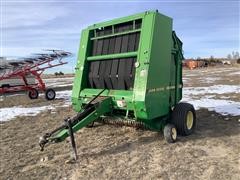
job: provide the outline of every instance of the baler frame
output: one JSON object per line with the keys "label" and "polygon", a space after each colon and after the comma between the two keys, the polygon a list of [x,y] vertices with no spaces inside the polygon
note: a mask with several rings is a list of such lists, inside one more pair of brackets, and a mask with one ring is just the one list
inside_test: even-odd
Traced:
{"label": "baler frame", "polygon": [[[73,133],[93,122],[103,115],[112,117],[113,111],[125,111],[124,121],[130,118],[128,114],[133,114],[133,119],[130,124],[134,122],[147,128],[156,131],[163,131],[165,139],[169,142],[175,142],[177,135],[177,129],[181,135],[189,135],[194,129],[196,120],[195,111],[192,105],[185,103],[179,103],[182,97],[182,62],[183,58],[182,43],[173,30],[172,32],[172,19],[155,11],[148,11],[146,12],[102,23],[92,25],[82,31],[80,46],[78,57],[72,94],[72,103],[74,110],[79,114],[72,118],[67,118],[64,125],[50,133],[45,134],[40,140],[40,146],[42,147],[49,142],[59,142],[70,136],[76,159],[76,148]],[[191,120],[193,125],[190,128],[186,126],[186,119]],[[133,71],[126,70],[131,64]],[[93,108],[90,112],[86,107]],[[193,114],[190,119],[187,114]],[[135,40],[131,39],[134,34]],[[125,84],[119,82],[121,79]],[[93,101],[100,100],[96,103]],[[112,121],[118,122],[117,119]]]}

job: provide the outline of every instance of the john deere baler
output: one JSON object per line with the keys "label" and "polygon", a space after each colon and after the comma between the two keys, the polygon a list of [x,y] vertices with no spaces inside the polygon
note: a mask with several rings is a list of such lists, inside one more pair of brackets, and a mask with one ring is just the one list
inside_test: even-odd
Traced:
{"label": "john deere baler", "polygon": [[66,119],[63,125],[50,133],[48,133],[41,139],[40,144],[42,148],[48,142],[59,142],[70,136],[74,147],[75,145],[73,133],[104,116],[103,120],[110,117],[111,121],[119,121],[119,118],[113,117],[121,117],[121,121],[132,122],[129,124],[138,124],[157,131],[164,130],[164,137],[169,142],[174,142],[177,136],[177,132],[182,135],[188,135],[192,133],[196,123],[195,111],[192,105],[185,103],[179,103],[182,97],[182,62],[183,58],[182,47],[182,43],[175,33],[172,29],[172,19],[155,11],[147,11],[147,12],[92,25],[82,31],[81,39],[72,94],[72,103],[74,110],[79,113],[75,117]]}

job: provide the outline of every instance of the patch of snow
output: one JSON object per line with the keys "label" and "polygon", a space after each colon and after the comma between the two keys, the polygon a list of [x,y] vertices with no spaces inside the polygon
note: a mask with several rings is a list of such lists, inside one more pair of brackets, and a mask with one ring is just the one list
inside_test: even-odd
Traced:
{"label": "patch of snow", "polygon": [[56,94],[56,98],[59,98],[67,100],[71,100],[71,98],[72,90],[66,90],[64,91],[57,91]]}
{"label": "patch of snow", "polygon": [[17,92],[13,94],[4,94],[3,96],[7,97],[20,96],[26,96],[26,93],[23,93],[19,92],[21,93]]}
{"label": "patch of snow", "polygon": [[230,97],[228,96],[221,96],[221,99],[230,99]]}
{"label": "patch of snow", "polygon": [[63,81],[71,81],[75,78],[73,77],[66,77],[64,78],[50,78],[42,79],[46,82],[50,82]]}
{"label": "patch of snow", "polygon": [[217,77],[203,77],[203,79],[199,80],[203,83],[212,83],[218,80],[221,80],[221,78]]}
{"label": "patch of snow", "polygon": [[73,77],[69,77],[67,78],[58,78],[44,79],[44,81],[48,87],[61,87],[68,86],[73,84]]}
{"label": "patch of snow", "polygon": [[63,87],[72,86],[73,84],[72,83],[66,84],[62,84],[58,83],[60,84],[56,83],[54,84],[48,85],[48,87]]}
{"label": "patch of snow", "polygon": [[192,80],[190,78],[184,77],[182,79],[183,83],[187,83],[185,82]]}
{"label": "patch of snow", "polygon": [[18,107],[14,106],[16,107],[4,108],[0,108],[0,122],[8,121],[16,117],[23,116],[35,116],[41,112],[46,110],[53,109],[55,108],[51,106],[32,107],[26,108],[22,107]]}
{"label": "patch of snow", "polygon": [[66,90],[64,91],[57,91],[56,94],[56,99],[64,99],[65,100],[65,104],[62,106],[60,107],[67,107],[71,105],[71,98],[72,90]]}
{"label": "patch of snow", "polygon": [[[214,111],[223,115],[231,115],[236,116],[240,115],[240,102],[237,102],[229,100],[228,101],[226,96],[222,96],[226,98],[226,99],[218,99],[214,99],[217,94],[232,93],[239,93],[240,89],[240,86],[230,85],[213,85],[215,86],[205,87],[187,87],[183,88],[183,101],[190,103],[194,105],[195,109],[206,108],[211,111]],[[196,95],[204,95],[200,97]],[[206,94],[212,94],[210,95],[205,95]]]}
{"label": "patch of snow", "polygon": [[184,76],[190,77],[199,76],[197,74],[185,74]]}
{"label": "patch of snow", "polygon": [[214,111],[223,115],[231,115],[236,116],[240,115],[240,102],[236,102],[228,100],[213,99],[205,98],[201,98],[197,100],[194,100],[190,98],[183,98],[183,101],[185,101],[191,104],[196,108],[194,109],[206,108],[211,111]]}
{"label": "patch of snow", "polygon": [[184,97],[186,95],[192,94],[190,95],[196,95],[209,94],[207,93],[212,94],[216,94],[233,93],[240,93],[240,86],[234,85],[212,85],[214,86],[204,87],[187,87],[183,88]]}
{"label": "patch of snow", "polygon": [[[48,105],[50,106],[32,107],[25,107],[17,106],[5,108],[0,108],[0,122],[7,121],[8,121],[16,117],[23,116],[35,116],[41,112],[47,110],[53,110],[58,107],[69,107],[71,104],[71,90],[68,90],[64,91],[57,91],[56,94],[56,99],[64,99],[64,104],[60,105],[56,104]],[[54,111],[50,112],[53,113],[57,113]],[[2,95],[0,100],[1,101],[2,99]]]}
{"label": "patch of snow", "polygon": [[238,72],[234,72],[227,75],[240,75],[240,71],[236,71]]}

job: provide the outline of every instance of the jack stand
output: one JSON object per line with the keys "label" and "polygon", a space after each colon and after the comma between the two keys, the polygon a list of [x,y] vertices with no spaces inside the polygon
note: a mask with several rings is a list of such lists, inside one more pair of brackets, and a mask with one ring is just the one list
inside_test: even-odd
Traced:
{"label": "jack stand", "polygon": [[77,159],[77,152],[74,136],[72,126],[71,118],[69,116],[68,119],[65,120],[66,124],[67,123],[69,135],[70,137],[71,144],[73,151],[73,155],[75,162]]}

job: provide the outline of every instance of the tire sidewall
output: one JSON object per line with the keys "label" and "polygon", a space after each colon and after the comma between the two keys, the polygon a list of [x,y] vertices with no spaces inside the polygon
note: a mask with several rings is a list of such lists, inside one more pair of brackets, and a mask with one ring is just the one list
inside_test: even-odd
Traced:
{"label": "tire sidewall", "polygon": [[176,131],[177,134],[177,132],[176,127],[172,124],[169,124],[165,125],[165,126],[163,130],[164,138],[168,143],[174,143],[177,139],[178,138],[174,139],[174,137],[173,139],[172,132],[173,127]]}
{"label": "tire sidewall", "polygon": [[[56,96],[56,92],[52,89],[47,89],[45,93],[45,98],[48,100],[54,100]],[[49,93],[53,93],[55,94],[51,97],[49,97]]]}
{"label": "tire sidewall", "polygon": [[[185,119],[184,128],[185,134],[188,135],[192,134],[195,128],[196,124],[196,117],[194,108],[193,107],[191,108],[185,112],[185,114],[184,121]],[[191,129],[188,129],[187,124],[187,116],[189,111],[192,112],[193,116],[193,124]]]}
{"label": "tire sidewall", "polygon": [[[181,102],[182,103],[177,104],[173,110],[171,114],[171,123],[175,125],[179,134],[185,136],[190,135],[194,130],[196,126],[196,115],[194,107],[190,104],[189,103],[185,103]],[[191,111],[193,115],[193,124],[191,129],[188,129],[187,126],[187,116],[189,111]]]}

